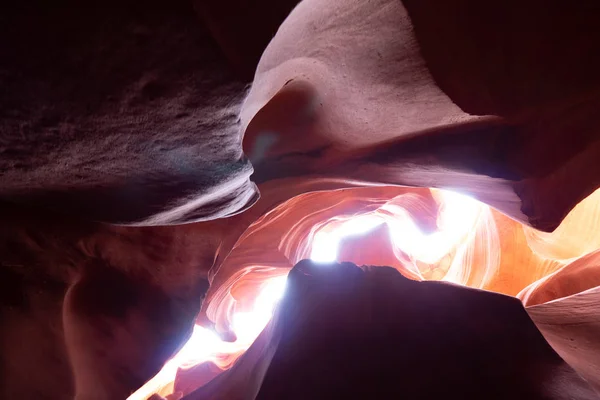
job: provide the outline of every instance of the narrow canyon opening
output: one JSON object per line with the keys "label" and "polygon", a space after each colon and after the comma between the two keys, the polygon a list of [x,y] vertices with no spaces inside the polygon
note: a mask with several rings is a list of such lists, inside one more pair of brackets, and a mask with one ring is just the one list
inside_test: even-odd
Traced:
{"label": "narrow canyon opening", "polygon": [[[372,187],[308,193],[288,200],[254,223],[237,244],[214,279],[222,283],[208,293],[201,314],[204,318],[202,323],[196,324],[189,340],[152,380],[130,396],[129,400],[148,399],[154,392],[163,396],[186,395],[207,383],[229,368],[252,344],[270,320],[279,300],[285,295],[286,277],[292,266],[302,259],[309,259],[323,268],[331,268],[331,263],[348,262],[358,265],[383,265],[393,267],[407,278],[420,281],[441,281],[518,297],[527,307],[582,293],[599,285],[597,257],[600,253],[600,241],[593,232],[600,221],[600,190],[593,193],[574,208],[553,233],[544,233],[522,224],[468,196],[448,190],[400,187]],[[246,250],[255,248],[256,240],[267,240],[271,245],[258,254]],[[228,274],[227,263],[244,259],[244,266]],[[283,258],[289,263],[269,263],[268,258]]]}

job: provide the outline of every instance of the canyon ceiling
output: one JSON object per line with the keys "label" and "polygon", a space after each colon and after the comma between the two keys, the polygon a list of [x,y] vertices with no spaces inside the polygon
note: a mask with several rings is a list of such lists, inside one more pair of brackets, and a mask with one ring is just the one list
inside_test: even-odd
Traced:
{"label": "canyon ceiling", "polygon": [[[234,399],[405,398],[590,399],[600,398],[600,235],[600,161],[600,113],[600,5],[593,1],[511,0],[490,3],[472,0],[183,0],[25,1],[1,6],[0,19],[0,399],[125,399],[150,380],[200,326],[213,329],[225,340],[240,345],[225,356],[178,369],[171,381],[158,384],[155,398]],[[246,343],[233,326],[235,312],[249,312],[267,281],[288,275],[287,289],[270,322]],[[357,217],[377,219],[369,233],[322,243],[337,250],[329,264],[308,261],[323,238],[343,230]]]}

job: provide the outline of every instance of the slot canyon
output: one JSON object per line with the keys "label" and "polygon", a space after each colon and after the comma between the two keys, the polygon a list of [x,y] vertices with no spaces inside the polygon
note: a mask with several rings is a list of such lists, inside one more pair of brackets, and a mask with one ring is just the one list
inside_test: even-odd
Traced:
{"label": "slot canyon", "polygon": [[25,0],[1,5],[0,18],[0,399],[65,400],[502,399],[561,400],[600,399],[600,154],[600,137],[593,134],[600,104],[600,3],[593,1],[530,0],[494,2],[470,0],[62,0]]}

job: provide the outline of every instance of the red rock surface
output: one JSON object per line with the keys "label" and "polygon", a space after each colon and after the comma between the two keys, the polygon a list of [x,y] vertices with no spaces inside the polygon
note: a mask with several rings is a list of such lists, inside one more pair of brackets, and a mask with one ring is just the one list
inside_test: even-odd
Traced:
{"label": "red rock surface", "polygon": [[[452,318],[457,322],[504,314],[516,338],[505,355],[490,343],[479,346],[474,336],[505,344],[506,327],[490,322],[466,329],[452,347],[467,343],[477,358],[489,350],[488,369],[518,381],[506,396],[536,398],[543,380],[562,374],[551,398],[591,398],[588,391],[568,391],[581,383],[571,368],[600,391],[600,344],[596,319],[600,298],[597,278],[598,222],[597,126],[600,14],[594,2],[508,1],[493,6],[472,0],[427,1],[304,0],[283,20],[297,2],[241,1],[111,1],[80,3],[64,0],[51,3],[32,1],[3,6],[0,19],[0,282],[1,398],[38,399],[125,399],[155,374],[186,340],[196,321],[231,337],[231,313],[249,308],[261,284],[310,256],[315,236],[363,213],[412,222],[424,232],[443,232],[444,196],[427,188],[453,189],[492,207],[480,206],[471,226],[438,260],[389,239],[390,225],[382,225],[363,240],[346,238],[338,254],[342,261],[388,265],[414,280],[443,280],[520,298],[531,321],[516,301],[496,294],[452,287],[452,299],[473,298],[474,308]],[[322,331],[284,320],[287,304],[250,349],[232,365],[240,350],[224,361],[230,369],[219,376],[211,365],[198,366],[201,376],[182,372],[172,388],[188,393],[201,384],[213,398],[233,398],[243,387],[258,398],[293,398],[276,381],[281,378],[295,385],[302,376],[289,372],[305,362],[285,349],[313,341]],[[330,305],[319,313],[297,313],[313,325],[329,320],[329,329],[350,331],[365,316],[344,311],[337,322]],[[427,311],[404,318],[420,327],[393,351],[424,346],[416,333],[429,330],[440,305],[425,302]],[[532,350],[524,372],[494,361],[520,349]],[[432,350],[420,361],[450,363],[471,372],[473,362]],[[455,381],[436,375],[423,390],[466,390]],[[348,341],[348,357],[373,365],[381,350],[353,353],[356,342]],[[396,307],[400,297],[390,289],[379,294],[376,305]],[[357,392],[378,377],[374,373],[362,382],[350,371]],[[339,302],[340,310],[359,306],[359,295]],[[404,284],[448,289],[437,283],[407,281],[394,273]],[[487,398],[497,381],[475,387]],[[404,371],[407,383],[427,376]],[[440,332],[451,336],[449,315]],[[303,288],[317,297],[324,293],[310,285]],[[307,384],[304,398],[319,398]],[[343,357],[332,358],[332,364],[346,363]],[[552,350],[531,324],[533,320]],[[277,342],[284,325],[287,336]]]}

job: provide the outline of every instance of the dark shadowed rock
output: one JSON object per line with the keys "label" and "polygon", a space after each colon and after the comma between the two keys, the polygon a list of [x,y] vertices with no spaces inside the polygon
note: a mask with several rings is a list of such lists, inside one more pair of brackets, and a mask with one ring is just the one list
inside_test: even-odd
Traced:
{"label": "dark shadowed rock", "polygon": [[[383,399],[387,398],[428,399],[454,398],[467,399],[598,399],[597,394],[555,353],[535,326],[518,300],[507,296],[438,282],[418,282],[409,280],[390,267],[358,267],[351,263],[333,264],[314,264],[309,261],[300,261],[289,274],[286,294],[271,324],[235,367],[214,382],[185,398],[190,399],[209,399],[211,393],[226,393],[229,399],[255,398],[245,396],[259,388],[256,399]],[[265,374],[249,375],[252,359]],[[255,345],[261,352],[252,352]]]}
{"label": "dark shadowed rock", "polygon": [[238,115],[248,82],[238,77],[208,30],[196,15],[191,1],[94,1],[82,3],[66,0],[50,3],[32,0],[1,6],[0,31],[0,197],[112,223],[156,225],[211,219],[232,214],[249,207],[257,199],[257,189],[248,179],[253,169],[241,152],[241,134]]}

